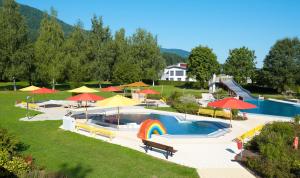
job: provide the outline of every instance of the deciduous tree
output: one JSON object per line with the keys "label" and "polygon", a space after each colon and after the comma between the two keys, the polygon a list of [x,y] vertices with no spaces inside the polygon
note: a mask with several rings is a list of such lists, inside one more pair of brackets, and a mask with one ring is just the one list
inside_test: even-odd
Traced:
{"label": "deciduous tree", "polygon": [[219,70],[219,66],[220,66],[217,60],[217,56],[213,53],[213,50],[206,46],[201,46],[201,45],[197,47],[196,47],[192,50],[190,55],[188,59],[188,76],[192,78],[196,78],[197,82],[198,80],[202,86],[211,78],[213,74],[218,72]]}
{"label": "deciduous tree", "polygon": [[225,74],[227,74],[233,76],[236,81],[241,84],[245,84],[247,81],[248,76],[252,79],[253,79],[255,72],[255,63],[256,65],[255,58],[256,60],[255,52],[245,47],[240,47],[242,48],[236,48],[232,50],[229,51],[229,55],[224,65],[224,70]]}
{"label": "deciduous tree", "polygon": [[291,38],[285,38],[285,39],[277,41],[273,46],[266,57],[264,61],[262,76],[264,80],[265,85],[272,87],[280,92],[286,91],[295,85],[299,74],[300,69],[299,65],[300,57],[300,42],[298,38],[289,39]]}

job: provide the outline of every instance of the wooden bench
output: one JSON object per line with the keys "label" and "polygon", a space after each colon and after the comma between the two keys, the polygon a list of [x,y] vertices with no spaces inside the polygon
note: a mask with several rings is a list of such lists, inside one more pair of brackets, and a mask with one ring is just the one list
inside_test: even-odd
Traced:
{"label": "wooden bench", "polygon": [[167,160],[168,158],[168,156],[173,156],[174,153],[178,151],[173,148],[173,147],[166,145],[154,142],[146,140],[143,139],[142,142],[144,143],[145,147],[145,152],[147,153],[150,148],[151,151],[154,147],[155,148],[166,151],[166,152],[165,156]]}

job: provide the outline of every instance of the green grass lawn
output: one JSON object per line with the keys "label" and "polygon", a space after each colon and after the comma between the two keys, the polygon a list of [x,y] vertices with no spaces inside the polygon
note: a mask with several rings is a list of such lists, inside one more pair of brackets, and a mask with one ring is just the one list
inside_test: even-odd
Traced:
{"label": "green grass lawn", "polygon": [[[15,100],[25,100],[27,93],[2,91],[0,94],[0,126],[7,129],[28,147],[24,152],[25,155],[32,155],[35,160],[36,165],[43,167],[48,171],[63,172],[70,177],[90,177],[94,178],[103,177],[179,177],[198,177],[197,173],[195,169],[175,164],[149,156],[144,153],[136,151],[123,147],[70,132],[59,129],[63,121],[48,121],[26,122],[19,121],[18,119],[26,115],[26,110],[14,107]],[[66,92],[60,92],[56,94],[35,96],[36,100],[49,99],[63,99],[71,95]],[[107,97],[113,95],[112,93],[100,93],[98,94]]]}
{"label": "green grass lawn", "polygon": [[177,112],[176,109],[175,109],[171,107],[161,107],[151,106],[147,106],[146,109],[150,109],[162,111],[175,112]]}
{"label": "green grass lawn", "polygon": [[168,97],[174,92],[177,91],[177,92],[181,92],[185,94],[191,94],[197,97],[198,98],[202,97],[201,96],[201,93],[206,92],[208,92],[208,90],[192,89],[187,89],[176,87],[169,85],[159,85],[155,86],[153,86],[149,87],[151,88],[158,91],[163,95],[161,96]]}

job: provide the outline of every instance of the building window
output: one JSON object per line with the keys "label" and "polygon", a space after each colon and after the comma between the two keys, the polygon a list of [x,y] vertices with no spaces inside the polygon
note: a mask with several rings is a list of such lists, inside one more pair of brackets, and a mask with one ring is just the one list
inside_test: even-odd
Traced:
{"label": "building window", "polygon": [[170,77],[170,81],[173,81],[175,79],[171,78]]}
{"label": "building window", "polygon": [[169,80],[169,78],[166,78],[166,80]]}
{"label": "building window", "polygon": [[176,76],[183,76],[184,75],[184,71],[176,71]]}
{"label": "building window", "polygon": [[170,71],[170,76],[174,76],[174,71]]}
{"label": "building window", "polygon": [[181,78],[177,78],[178,81],[181,81]]}

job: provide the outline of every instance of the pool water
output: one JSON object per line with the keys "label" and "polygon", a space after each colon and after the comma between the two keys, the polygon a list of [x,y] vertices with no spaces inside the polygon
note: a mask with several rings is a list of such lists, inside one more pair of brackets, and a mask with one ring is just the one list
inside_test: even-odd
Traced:
{"label": "pool water", "polygon": [[149,119],[154,119],[158,120],[163,124],[167,131],[167,134],[174,135],[207,135],[211,134],[228,127],[228,126],[222,123],[222,124],[218,122],[212,121],[183,121],[176,119],[176,117],[170,115],[152,114],[121,114],[120,121],[122,124],[131,123],[133,122],[139,124],[145,120],[151,118]]}
{"label": "pool water", "polygon": [[258,107],[254,109],[244,110],[243,111],[245,112],[261,114],[273,115],[280,116],[289,117],[293,117],[299,114],[300,114],[300,105],[273,101],[269,100],[248,100],[247,102],[254,104]]}

